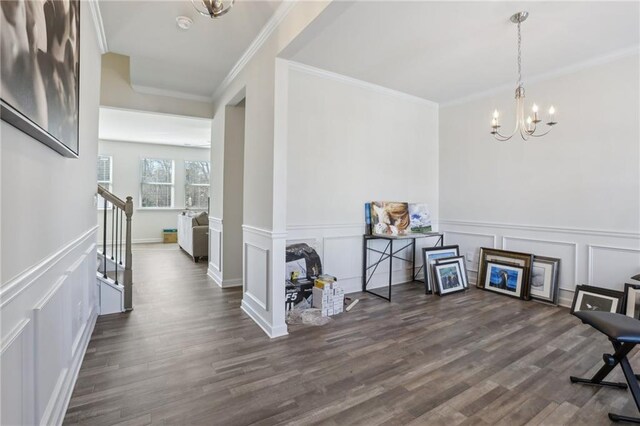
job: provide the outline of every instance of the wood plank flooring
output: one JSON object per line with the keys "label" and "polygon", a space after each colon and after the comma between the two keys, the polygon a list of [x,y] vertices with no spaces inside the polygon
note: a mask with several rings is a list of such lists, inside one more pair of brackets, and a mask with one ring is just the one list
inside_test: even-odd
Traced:
{"label": "wood plank flooring", "polygon": [[[174,245],[137,245],[134,254],[134,312],[100,317],[86,353],[64,424],[119,425],[171,424],[237,425],[310,424],[343,425],[401,425],[608,425],[608,411],[636,416],[636,408],[628,391],[571,385],[569,374],[591,376],[600,366],[602,353],[612,350],[604,336],[583,325],[565,309],[532,302],[525,302],[475,289],[441,298],[422,294],[419,284],[394,286],[393,303],[358,293],[361,303],[323,327],[291,326],[289,336],[271,340],[240,310],[241,290],[219,288],[206,276],[206,262],[194,263]],[[632,364],[640,373],[640,357],[633,358]]]}

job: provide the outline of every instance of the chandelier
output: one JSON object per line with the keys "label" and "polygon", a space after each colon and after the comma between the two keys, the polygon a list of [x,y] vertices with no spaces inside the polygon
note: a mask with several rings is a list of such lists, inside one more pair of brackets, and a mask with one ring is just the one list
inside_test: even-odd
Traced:
{"label": "chandelier", "polygon": [[194,7],[201,15],[207,16],[211,18],[217,18],[227,13],[231,8],[236,0],[222,1],[224,0],[191,0]]}
{"label": "chandelier", "polygon": [[525,91],[522,83],[521,70],[521,23],[525,21],[528,16],[528,12],[524,11],[512,15],[510,19],[513,23],[517,24],[518,46],[517,64],[518,68],[518,78],[517,87],[515,92],[516,106],[516,122],[514,131],[509,135],[504,135],[499,132],[500,125],[498,109],[494,110],[491,125],[492,130],[491,133],[498,141],[506,141],[512,138],[515,134],[519,133],[523,140],[527,140],[531,137],[540,137],[546,135],[557,122],[555,119],[555,108],[551,105],[548,111],[548,116],[546,124],[550,128],[543,132],[538,132],[538,125],[541,121],[539,114],[539,106],[533,103],[531,113],[525,120],[524,115],[524,105]]}

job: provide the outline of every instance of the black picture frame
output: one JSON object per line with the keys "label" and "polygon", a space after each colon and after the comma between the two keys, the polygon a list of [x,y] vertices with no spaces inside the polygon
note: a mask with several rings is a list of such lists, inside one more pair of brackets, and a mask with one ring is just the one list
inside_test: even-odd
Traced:
{"label": "black picture frame", "polygon": [[640,284],[625,283],[624,292],[624,307],[622,311],[625,315],[636,319],[640,319]]}
{"label": "black picture frame", "polygon": [[[434,265],[437,258],[459,257],[459,245],[449,245],[447,246],[423,247],[422,252],[423,268],[425,288],[425,294],[430,294],[434,292],[432,265]],[[441,254],[445,254],[447,256],[435,257]]]}
{"label": "black picture frame", "polygon": [[[437,289],[437,295],[442,296],[460,292],[465,291],[461,268],[458,262],[449,262],[447,263],[436,263],[433,267],[433,273],[435,286]],[[447,283],[445,283],[445,278],[446,276]]]}
{"label": "black picture frame", "polygon": [[[15,26],[8,24],[0,28],[0,35],[6,42],[1,47],[16,46],[29,46],[12,53],[1,52],[2,58],[12,57],[16,59],[0,63],[0,77],[2,81],[2,96],[0,100],[0,113],[2,120],[45,145],[65,157],[74,158],[79,157],[80,70],[80,0],[71,0],[67,3],[49,0],[44,2],[17,2],[0,10],[5,22],[16,22]],[[32,19],[13,19],[13,14],[21,13]],[[45,36],[37,38],[30,35],[35,33]],[[25,28],[19,27],[18,22],[27,24]],[[23,42],[22,38],[29,38],[30,43]]]}
{"label": "black picture frame", "polygon": [[[587,309],[591,311],[605,311],[615,313],[622,313],[623,309],[625,294],[624,292],[615,290],[588,285],[577,285],[575,291],[570,313],[572,314],[585,309],[577,309],[586,304],[588,304],[594,308]],[[609,309],[605,309],[610,300],[611,302]],[[585,295],[589,295],[589,301],[585,300]],[[598,303],[598,299],[602,300],[602,304]]]}
{"label": "black picture frame", "polygon": [[[524,280],[526,271],[524,267],[510,263],[505,263],[494,261],[486,261],[485,266],[483,280],[483,290],[508,296],[519,299],[525,299],[525,282]],[[516,282],[516,288],[513,292],[507,289],[488,284],[492,281],[492,273],[494,269],[498,270],[505,274],[503,278],[504,280],[504,285],[507,286],[508,282],[515,278]],[[515,277],[508,272],[516,273]]]}

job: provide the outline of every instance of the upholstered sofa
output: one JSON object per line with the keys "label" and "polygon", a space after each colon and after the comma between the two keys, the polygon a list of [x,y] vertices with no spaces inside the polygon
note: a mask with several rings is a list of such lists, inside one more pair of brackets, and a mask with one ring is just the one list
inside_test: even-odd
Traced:
{"label": "upholstered sofa", "polygon": [[196,263],[200,257],[208,257],[208,216],[206,212],[199,213],[188,211],[178,215],[178,243],[180,247],[192,257]]}

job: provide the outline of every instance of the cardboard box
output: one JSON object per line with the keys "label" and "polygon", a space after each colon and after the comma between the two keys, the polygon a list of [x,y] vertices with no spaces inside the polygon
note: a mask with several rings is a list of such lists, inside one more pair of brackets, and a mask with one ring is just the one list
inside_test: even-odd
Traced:
{"label": "cardboard box", "polygon": [[166,243],[177,243],[177,229],[163,229],[163,242]]}

